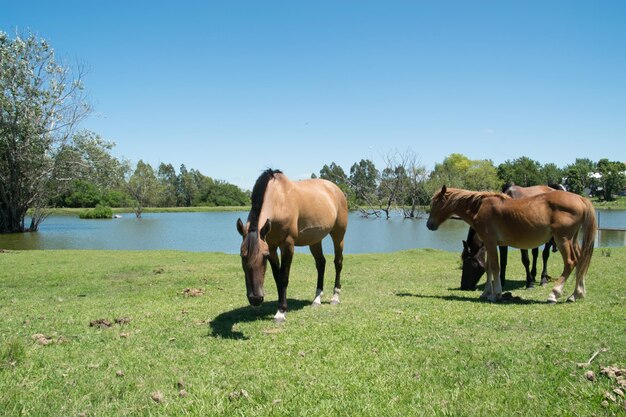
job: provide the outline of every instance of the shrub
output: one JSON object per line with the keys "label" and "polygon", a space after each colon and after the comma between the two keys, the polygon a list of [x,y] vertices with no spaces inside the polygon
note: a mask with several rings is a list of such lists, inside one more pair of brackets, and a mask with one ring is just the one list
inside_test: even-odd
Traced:
{"label": "shrub", "polygon": [[113,214],[111,208],[107,206],[97,205],[94,209],[90,209],[83,211],[78,214],[81,219],[111,219]]}

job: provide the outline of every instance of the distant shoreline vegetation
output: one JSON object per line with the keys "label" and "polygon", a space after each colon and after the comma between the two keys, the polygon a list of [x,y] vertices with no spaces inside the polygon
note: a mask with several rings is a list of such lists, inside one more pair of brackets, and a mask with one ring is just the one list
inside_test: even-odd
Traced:
{"label": "distant shoreline vegetation", "polygon": [[[220,212],[249,211],[251,206],[195,206],[193,207],[148,207],[143,210],[144,213],[181,213],[204,212]],[[609,202],[603,201],[599,201],[595,198],[591,199],[595,209],[606,210],[626,210],[626,197],[619,197],[614,201]],[[50,208],[50,214],[57,215],[79,215],[84,212],[90,210],[87,208]],[[110,217],[115,214],[128,213],[133,213],[133,207],[122,207],[120,208],[112,208]],[[425,212],[429,209],[426,205],[419,208]],[[96,218],[94,217],[80,217],[83,218]]]}

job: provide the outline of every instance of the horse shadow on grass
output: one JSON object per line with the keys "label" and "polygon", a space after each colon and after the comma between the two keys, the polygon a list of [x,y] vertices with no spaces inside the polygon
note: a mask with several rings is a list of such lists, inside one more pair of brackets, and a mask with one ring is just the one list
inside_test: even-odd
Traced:
{"label": "horse shadow on grass", "polygon": [[[267,302],[258,307],[246,306],[222,313],[213,319],[210,323],[210,330],[207,336],[211,337],[227,339],[247,340],[250,339],[241,332],[234,329],[237,324],[253,322],[260,320],[271,321],[278,308],[278,301],[273,302]],[[288,299],[288,314],[295,311],[303,309],[305,306],[309,306],[312,303],[309,301],[293,299]]]}
{"label": "horse shadow on grass", "polygon": [[[448,301],[455,301],[479,303],[487,303],[492,304],[493,302],[483,298],[481,298],[474,292],[467,296],[462,296],[454,294],[446,295],[434,295],[416,294],[405,292],[394,293],[397,297],[412,297],[428,299],[440,299]],[[535,300],[524,299],[518,296],[514,296],[504,292],[502,300],[496,302],[496,304],[516,304],[520,305],[543,304],[547,303]]]}

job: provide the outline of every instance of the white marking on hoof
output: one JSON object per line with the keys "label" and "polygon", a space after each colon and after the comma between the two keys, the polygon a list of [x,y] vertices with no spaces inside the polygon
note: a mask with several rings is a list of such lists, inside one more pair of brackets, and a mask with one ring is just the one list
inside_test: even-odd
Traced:
{"label": "white marking on hoof", "polygon": [[574,294],[571,295],[571,296],[567,298],[567,302],[571,302],[572,303],[576,301],[576,298]]}
{"label": "white marking on hoof", "polygon": [[277,312],[274,317],[274,322],[277,323],[281,323],[285,322],[286,318],[286,316],[285,312],[277,311]]}
{"label": "white marking on hoof", "polygon": [[554,293],[550,293],[547,300],[548,303],[554,304],[557,302],[556,295],[555,297]]}
{"label": "white marking on hoof", "polygon": [[339,296],[341,292],[341,289],[337,288],[335,288],[334,291],[334,293],[330,303],[332,305],[336,305],[340,303]]}
{"label": "white marking on hoof", "polygon": [[312,303],[312,307],[317,307],[321,306],[321,298],[323,294],[323,291],[319,289],[317,289],[316,294],[316,296],[313,302]]}

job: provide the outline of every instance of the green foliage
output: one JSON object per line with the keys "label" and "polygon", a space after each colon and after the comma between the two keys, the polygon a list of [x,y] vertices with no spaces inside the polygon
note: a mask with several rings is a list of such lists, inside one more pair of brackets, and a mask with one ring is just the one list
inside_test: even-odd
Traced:
{"label": "green foliage", "polygon": [[[345,255],[340,306],[328,305],[332,286],[332,255],[327,256],[327,293],[320,308],[309,308],[315,292],[315,266],[310,254],[295,253],[288,292],[290,307],[285,325],[271,323],[277,303],[273,280],[266,277],[266,302],[259,308],[248,307],[240,258],[236,255],[166,251],[35,251],[0,253],[0,332],[3,336],[0,352],[15,351],[16,364],[0,370],[0,408],[5,415],[84,415],[297,416],[398,416],[621,415],[621,402],[602,406],[604,392],[611,392],[616,384],[599,370],[614,364],[625,369],[623,266],[626,261],[626,248],[612,248],[610,257],[594,256],[587,280],[587,298],[575,303],[544,304],[550,288],[525,289],[521,262],[509,262],[510,289],[519,300],[492,304],[479,299],[480,292],[459,292],[458,254],[420,249],[392,254]],[[90,327],[90,321],[109,319],[111,328]],[[185,288],[202,288],[203,296],[185,296]],[[552,276],[562,265],[556,258],[550,265]],[[164,395],[160,404],[150,398],[158,390]],[[584,378],[588,370],[595,372],[594,382]],[[578,367],[600,351],[587,368]],[[47,345],[32,337],[42,333]],[[571,292],[574,284],[570,279],[564,289]],[[126,317],[131,321],[116,323],[114,319]]]}
{"label": "green foliage", "polygon": [[566,176],[565,185],[568,191],[583,195],[586,188],[593,193],[595,188],[591,174],[595,172],[597,165],[587,158],[577,158],[573,164],[567,165],[564,169]]}
{"label": "green foliage", "polygon": [[[56,152],[69,138],[76,125],[89,111],[82,88],[81,73],[72,73],[71,69],[56,62],[55,52],[46,40],[38,38],[32,34],[25,36],[16,35],[13,40],[5,32],[0,32],[0,116],[0,224],[0,233],[12,232],[35,231],[44,217],[41,210],[47,203],[55,189]],[[26,211],[30,208],[35,208],[30,226],[26,227],[25,222]]]}
{"label": "green foliage", "polygon": [[598,182],[602,191],[603,199],[606,201],[610,201],[614,200],[614,196],[623,189],[626,184],[626,164],[622,162],[616,161],[612,162],[605,158],[598,161],[597,166],[598,171],[601,177]]}
{"label": "green foliage", "polygon": [[498,176],[502,183],[513,183],[519,186],[527,187],[529,186],[545,184],[546,180],[541,172],[541,164],[538,162],[527,157],[523,156],[512,161],[508,160],[498,166],[497,170]]}
{"label": "green foliage", "polygon": [[79,214],[79,218],[84,219],[111,219],[113,215],[112,208],[100,205],[97,205],[95,208],[82,211]]}

